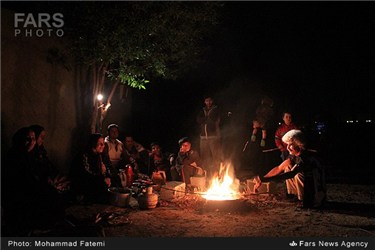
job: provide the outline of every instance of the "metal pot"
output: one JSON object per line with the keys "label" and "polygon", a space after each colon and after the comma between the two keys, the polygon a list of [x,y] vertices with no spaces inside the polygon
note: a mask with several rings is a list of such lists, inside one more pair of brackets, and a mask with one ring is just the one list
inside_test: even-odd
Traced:
{"label": "metal pot", "polygon": [[132,190],[129,188],[124,188],[112,187],[107,189],[110,195],[109,200],[110,204],[114,206],[123,207],[127,207],[129,206],[129,202],[132,195]]}

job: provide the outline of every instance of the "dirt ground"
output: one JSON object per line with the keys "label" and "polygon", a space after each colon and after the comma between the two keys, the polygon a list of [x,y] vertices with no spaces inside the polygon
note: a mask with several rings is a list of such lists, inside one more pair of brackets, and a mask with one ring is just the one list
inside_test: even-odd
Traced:
{"label": "dirt ground", "polygon": [[98,204],[90,205],[75,205],[68,208],[67,212],[72,218],[73,226],[66,230],[61,229],[48,232],[51,236],[88,236],[111,237],[302,237],[306,236],[317,237],[375,237],[375,185],[327,184],[328,198],[326,206],[322,209],[306,209],[298,208],[296,202],[289,201],[285,196],[285,184],[278,182],[276,194],[262,194],[254,195],[245,193],[241,199],[230,202],[213,202],[207,201],[198,194],[187,194],[171,201],[165,201],[160,199],[157,208],[146,210],[141,210],[136,199],[132,197],[128,208],[123,208],[107,205]]}

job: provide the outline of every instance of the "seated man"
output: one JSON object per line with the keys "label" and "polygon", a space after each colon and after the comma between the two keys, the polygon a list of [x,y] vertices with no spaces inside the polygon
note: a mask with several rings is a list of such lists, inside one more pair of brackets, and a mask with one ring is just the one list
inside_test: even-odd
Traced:
{"label": "seated man", "polygon": [[118,139],[119,135],[119,128],[117,124],[110,124],[107,128],[108,135],[105,139],[105,152],[107,153],[113,167],[118,170],[119,169],[125,167],[120,165],[123,156],[124,146],[122,142]]}
{"label": "seated man", "polygon": [[180,150],[176,159],[176,163],[171,169],[171,175],[173,181],[181,181],[185,182],[186,186],[190,186],[190,177],[195,176],[204,175],[204,171],[202,167],[202,161],[197,151],[193,150],[191,146],[191,142],[188,137],[181,138],[179,141]]}
{"label": "seated man", "polygon": [[173,154],[172,154],[168,152],[163,152],[163,151],[159,143],[155,142],[154,142],[150,144],[151,148],[151,152],[149,154],[149,168],[148,175],[152,175],[153,172],[161,171],[165,171],[166,175],[166,177],[169,181],[171,179],[170,175],[171,159],[173,159]]}
{"label": "seated man", "polygon": [[131,135],[127,135],[125,136],[124,145],[124,151],[123,160],[121,164],[123,166],[130,164],[133,168],[136,175],[139,173],[147,175],[148,171],[148,150],[145,149],[142,145],[135,141]]}
{"label": "seated man", "polygon": [[303,202],[303,207],[306,208],[318,207],[322,206],[326,198],[326,191],[324,167],[322,165],[315,155],[310,151],[306,149],[306,142],[303,133],[299,130],[293,129],[286,133],[281,139],[287,144],[287,150],[290,152],[288,158],[279,165],[270,170],[265,176],[256,176],[254,189],[255,193],[263,181],[286,180],[286,183],[288,195],[295,195],[298,200]]}

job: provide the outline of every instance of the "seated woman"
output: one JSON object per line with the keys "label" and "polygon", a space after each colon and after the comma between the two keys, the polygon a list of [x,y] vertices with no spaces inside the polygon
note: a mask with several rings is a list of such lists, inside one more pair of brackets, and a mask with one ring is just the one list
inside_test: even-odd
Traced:
{"label": "seated woman", "polygon": [[108,155],[104,153],[104,135],[97,133],[95,133],[90,135],[86,150],[78,157],[71,171],[72,187],[79,200],[85,202],[104,203],[108,203],[108,188],[112,186],[120,186],[117,172],[111,165]]}
{"label": "seated woman", "polygon": [[48,156],[47,151],[44,145],[44,140],[47,134],[45,129],[42,125],[34,124],[29,127],[33,132],[34,130],[36,140],[36,144],[31,153],[32,153],[34,159],[36,164],[36,171],[38,172],[38,176],[43,179],[43,181],[47,182],[54,187],[61,193],[66,193],[70,188],[70,182],[67,176],[60,173],[60,171],[53,165]]}
{"label": "seated woman", "polygon": [[33,158],[32,151],[36,145],[35,134],[29,127],[25,127],[18,130],[14,135],[12,139],[12,147],[6,155],[3,163],[2,180],[2,206],[4,209],[4,235],[11,236],[27,236],[35,229],[47,228],[62,220],[65,215],[65,209],[60,200],[56,189],[52,187],[49,183],[43,180],[37,171],[35,171],[36,167],[35,159]]}

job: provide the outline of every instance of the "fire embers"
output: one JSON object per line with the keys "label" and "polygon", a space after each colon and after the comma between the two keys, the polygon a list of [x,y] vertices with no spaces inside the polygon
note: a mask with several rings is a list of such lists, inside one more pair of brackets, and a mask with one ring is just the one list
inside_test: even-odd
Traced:
{"label": "fire embers", "polygon": [[238,213],[247,212],[254,209],[255,208],[245,200],[243,199],[238,199],[234,200],[206,200],[205,204],[201,207],[201,212],[213,212]]}

